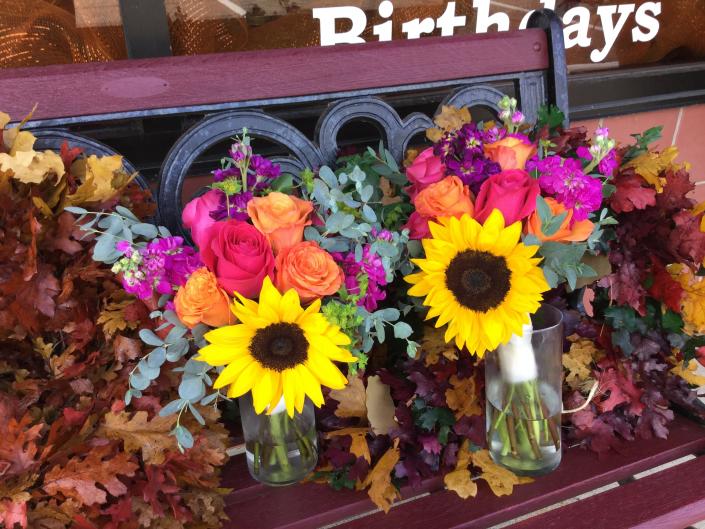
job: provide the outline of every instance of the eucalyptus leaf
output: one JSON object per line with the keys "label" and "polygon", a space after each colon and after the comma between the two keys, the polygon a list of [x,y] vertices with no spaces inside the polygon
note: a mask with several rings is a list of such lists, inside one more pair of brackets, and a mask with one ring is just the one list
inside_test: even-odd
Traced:
{"label": "eucalyptus leaf", "polygon": [[393,327],[395,337],[401,339],[407,338],[411,335],[413,331],[410,325],[405,322],[400,321],[395,323]]}
{"label": "eucalyptus leaf", "polygon": [[192,376],[185,376],[181,381],[178,390],[180,398],[193,402],[200,400],[205,394],[205,386],[201,378]]}
{"label": "eucalyptus leaf", "polygon": [[146,223],[138,223],[131,226],[132,232],[138,235],[140,235],[148,239],[155,239],[158,235],[158,231],[157,227],[152,224]]}
{"label": "eucalyptus leaf", "polygon": [[116,213],[132,221],[136,222],[140,222],[139,218],[132,212],[127,208],[123,206],[119,205],[118,204],[115,208]]}
{"label": "eucalyptus leaf", "polygon": [[160,346],[164,345],[164,341],[160,338],[150,329],[141,329],[139,332],[139,336],[142,341],[146,344],[156,346]]}
{"label": "eucalyptus leaf", "polygon": [[177,399],[170,402],[160,410],[159,415],[163,417],[171,415],[179,412],[189,402],[182,399]]}
{"label": "eucalyptus leaf", "polygon": [[192,434],[183,426],[180,425],[175,428],[173,432],[175,436],[180,447],[187,449],[189,449],[193,447],[194,442]]}
{"label": "eucalyptus leaf", "polygon": [[134,388],[139,390],[143,390],[147,388],[150,384],[150,380],[138,372],[136,371],[130,375],[130,385]]}

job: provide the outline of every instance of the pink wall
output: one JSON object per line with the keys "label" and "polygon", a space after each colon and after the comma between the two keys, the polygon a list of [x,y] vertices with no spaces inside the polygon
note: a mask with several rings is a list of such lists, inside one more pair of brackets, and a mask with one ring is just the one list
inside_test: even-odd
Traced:
{"label": "pink wall", "polygon": [[598,120],[579,121],[572,124],[586,126],[590,132],[600,124],[609,127],[612,137],[623,143],[630,143],[632,139],[629,134],[639,133],[653,126],[660,125],[664,126],[662,138],[657,144],[661,149],[675,144],[680,150],[679,162],[689,162],[691,166],[691,179],[698,183],[694,195],[699,202],[705,200],[705,105],[690,106],[621,116],[609,117]]}

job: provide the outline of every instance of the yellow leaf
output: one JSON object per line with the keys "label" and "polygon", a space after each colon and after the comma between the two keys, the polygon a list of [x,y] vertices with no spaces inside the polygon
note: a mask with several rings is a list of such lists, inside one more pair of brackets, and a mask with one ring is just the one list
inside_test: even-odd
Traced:
{"label": "yellow leaf", "polygon": [[688,267],[683,265],[671,265],[666,268],[674,279],[679,282],[684,291],[682,303],[682,316],[686,326],[685,330],[689,334],[700,334],[705,333],[705,282],[702,277],[696,277]]}
{"label": "yellow leaf", "polygon": [[624,168],[631,168],[648,183],[654,187],[658,193],[661,193],[666,182],[665,178],[660,176],[665,170],[674,166],[674,160],[679,154],[676,146],[671,146],[661,152],[647,152],[637,157],[626,164]]}
{"label": "yellow leaf", "polygon": [[459,379],[457,375],[452,375],[450,379],[450,383],[452,387],[447,389],[445,393],[447,403],[450,409],[455,412],[455,416],[458,420],[464,416],[482,415],[483,411],[480,405],[475,386],[475,381],[474,377]]}
{"label": "yellow leaf", "polygon": [[686,367],[685,362],[677,362],[675,366],[671,370],[672,373],[680,377],[690,385],[699,387],[701,386],[705,386],[705,377],[696,373],[699,363],[692,358]]}
{"label": "yellow leaf", "polygon": [[389,434],[392,429],[398,426],[395,417],[395,406],[391,396],[389,386],[383,383],[378,375],[368,377],[367,383],[366,398],[367,417],[372,431],[377,435],[384,435]]}
{"label": "yellow leaf", "polygon": [[391,474],[400,457],[397,440],[394,446],[389,448],[366,477],[365,481],[361,483],[360,488],[369,487],[368,494],[372,501],[387,514],[393,502],[401,497],[400,493],[391,481]]}
{"label": "yellow leaf", "polygon": [[515,485],[529,483],[533,481],[531,478],[518,476],[509,470],[494,463],[491,458],[487,450],[479,450],[471,454],[472,464],[482,470],[480,478],[485,480],[495,495],[500,496],[512,494]]}
{"label": "yellow leaf", "polygon": [[587,380],[592,376],[592,363],[601,357],[603,353],[597,349],[595,345],[591,340],[582,338],[577,335],[571,335],[567,339],[572,342],[569,352],[562,355],[562,362],[563,366],[568,372],[565,378],[565,381],[571,389],[577,389]]}
{"label": "yellow leaf", "polygon": [[111,198],[129,183],[134,176],[127,175],[123,168],[122,157],[118,155],[98,157],[94,154],[88,157],[76,160],[71,167],[71,173],[82,182],[75,193],[67,196],[67,205],[75,205],[93,202],[102,202]]}
{"label": "yellow leaf", "polygon": [[330,397],[339,402],[335,415],[342,418],[353,417],[365,419],[367,416],[366,399],[366,391],[362,379],[357,376],[351,376],[348,383],[342,390],[334,390],[330,392]]}
{"label": "yellow leaf", "polygon": [[448,490],[456,492],[461,499],[466,499],[469,497],[475,497],[477,493],[477,484],[472,479],[470,471],[466,469],[459,470],[455,470],[448,473],[444,476],[444,482]]}
{"label": "yellow leaf", "polygon": [[438,128],[431,128],[426,131],[427,138],[433,142],[437,142],[445,132],[455,131],[459,129],[465,124],[471,122],[471,115],[467,107],[460,108],[443,105],[440,114],[435,116],[434,121]]}
{"label": "yellow leaf", "polygon": [[54,344],[50,343],[45,343],[43,338],[40,336],[32,339],[34,351],[40,354],[43,358],[48,359],[51,355],[54,348]]}
{"label": "yellow leaf", "polygon": [[472,476],[468,468],[471,458],[471,453],[469,449],[469,441],[465,440],[458,452],[457,460],[455,470],[448,473],[444,476],[444,482],[448,490],[456,492],[461,498],[466,499],[471,496],[475,497],[477,493],[477,486],[476,482],[472,480]]}
{"label": "yellow leaf", "polygon": [[175,442],[170,432],[176,420],[176,416],[161,417],[157,415],[152,420],[148,420],[148,415],[146,411],[137,411],[131,419],[129,413],[123,411],[118,414],[110,413],[105,414],[105,423],[100,427],[98,435],[104,435],[111,439],[123,440],[125,452],[133,452],[140,451],[145,463],[157,465],[164,463],[166,452],[175,449]]}
{"label": "yellow leaf", "polygon": [[133,300],[127,299],[122,301],[115,301],[108,303],[98,316],[97,323],[102,325],[103,331],[106,337],[110,337],[119,331],[123,331],[128,328],[134,329],[139,323],[129,323],[125,320],[124,313],[125,308],[133,303]]}
{"label": "yellow leaf", "polygon": [[357,457],[362,457],[369,463],[371,463],[371,457],[366,436],[369,432],[369,428],[345,428],[342,429],[326,433],[326,438],[349,435],[352,441],[350,449],[350,452]]}
{"label": "yellow leaf", "polygon": [[423,356],[426,366],[436,365],[442,356],[451,361],[458,360],[458,351],[453,343],[446,343],[444,336],[444,329],[437,329],[427,324],[424,328],[423,336],[420,341],[420,345],[419,350]]}
{"label": "yellow leaf", "polygon": [[29,184],[37,184],[42,182],[48,177],[55,175],[59,177],[63,176],[64,172],[63,162],[60,156],[54,152],[49,150],[43,152],[31,151],[18,151],[13,155],[6,153],[0,153],[0,171],[5,172],[11,172],[13,177],[18,181]]}

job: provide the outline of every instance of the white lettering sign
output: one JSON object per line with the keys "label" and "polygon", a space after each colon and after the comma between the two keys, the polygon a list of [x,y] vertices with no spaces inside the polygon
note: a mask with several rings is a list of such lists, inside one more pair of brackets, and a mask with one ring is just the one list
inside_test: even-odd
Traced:
{"label": "white lettering sign", "polygon": [[[575,46],[586,48],[593,46],[589,58],[595,63],[604,61],[613,47],[618,37],[624,30],[631,31],[631,42],[649,42],[655,38],[660,28],[658,17],[661,13],[661,2],[645,2],[638,7],[633,3],[602,5],[596,8],[596,14],[599,19],[599,29],[590,24],[592,13],[588,7],[578,6],[567,10],[563,16],[565,47],[569,49]],[[366,42],[361,35],[367,25],[367,16],[361,8],[350,6],[317,8],[312,9],[313,17],[320,21],[321,46]],[[442,15],[437,18],[413,19],[402,23],[401,30],[406,39],[416,39],[440,29],[441,36],[452,36],[458,28],[464,28],[468,17],[456,15],[456,2],[452,1],[447,3]],[[510,29],[510,16],[500,9],[493,9],[491,0],[473,0],[472,5],[476,12],[474,32],[483,34],[489,30],[506,31]],[[372,27],[372,32],[379,41],[392,41],[392,20],[386,20]],[[393,15],[394,5],[390,0],[383,0],[378,7],[378,14],[383,19],[388,19]],[[556,0],[538,0],[539,8],[555,9]],[[532,10],[522,18],[519,28],[526,28]],[[340,21],[345,21],[344,27],[350,27],[345,31],[337,32],[335,24]],[[605,39],[593,39],[592,33],[597,29],[603,33]],[[601,43],[601,47],[596,46],[594,42]]]}

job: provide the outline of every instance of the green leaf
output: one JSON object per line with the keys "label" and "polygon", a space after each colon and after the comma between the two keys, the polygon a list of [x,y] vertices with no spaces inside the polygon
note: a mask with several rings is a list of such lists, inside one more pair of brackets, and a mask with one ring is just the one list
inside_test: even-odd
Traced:
{"label": "green leaf", "polygon": [[289,194],[293,190],[294,184],[294,180],[292,175],[288,173],[284,173],[272,183],[271,188],[272,191],[275,191]]}
{"label": "green leaf", "polygon": [[160,346],[164,345],[164,341],[160,338],[150,329],[141,329],[139,332],[139,336],[142,341],[146,344],[156,346]]}
{"label": "green leaf", "polygon": [[696,336],[688,339],[681,351],[683,355],[686,364],[696,357],[696,349],[705,346],[705,336]]}
{"label": "green leaf", "polygon": [[669,309],[662,314],[661,322],[663,329],[668,332],[675,333],[679,333],[682,331],[684,324],[683,318],[680,315]]}
{"label": "green leaf", "polygon": [[408,324],[400,321],[394,324],[393,328],[394,332],[394,336],[399,339],[406,339],[411,335],[413,331],[412,327]]}
{"label": "green leaf", "polygon": [[150,240],[156,238],[158,235],[158,231],[157,227],[152,224],[146,223],[137,223],[131,226],[132,232],[138,235],[140,235]]}

